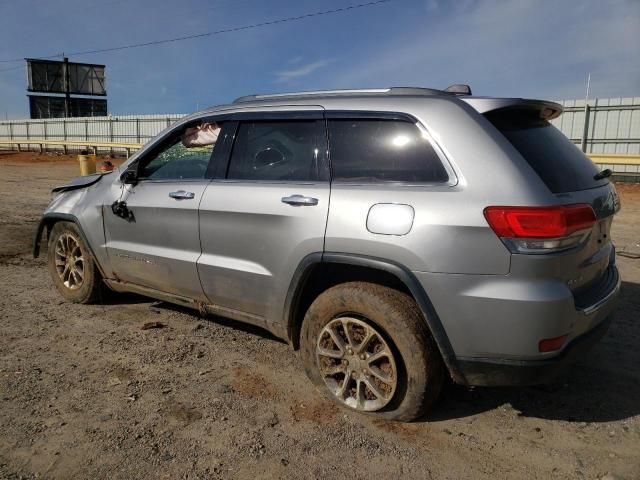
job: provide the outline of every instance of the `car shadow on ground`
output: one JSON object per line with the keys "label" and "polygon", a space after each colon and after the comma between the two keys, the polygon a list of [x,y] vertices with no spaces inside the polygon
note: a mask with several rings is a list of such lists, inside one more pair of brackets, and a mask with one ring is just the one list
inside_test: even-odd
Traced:
{"label": "car shadow on ground", "polygon": [[612,324],[607,334],[597,345],[555,382],[553,387],[497,388],[468,388],[456,385],[447,386],[437,406],[423,421],[433,421],[467,417],[506,405],[513,407],[521,416],[572,422],[605,422],[621,420],[640,414],[640,351],[637,347],[640,340],[640,284],[623,282],[619,305]]}
{"label": "car shadow on ground", "polygon": [[[430,414],[419,421],[426,422],[468,417],[508,405],[517,411],[520,416],[572,422],[606,422],[625,419],[640,414],[640,371],[637,367],[640,363],[640,351],[637,347],[640,337],[640,284],[623,282],[620,301],[614,321],[606,336],[581,360],[570,368],[566,374],[555,382],[553,386],[488,388],[484,387],[471,388],[450,384],[446,386],[437,404]],[[211,314],[200,315],[196,310],[157,300],[151,307],[182,313],[234,329],[280,343],[286,343],[265,329]],[[126,304],[149,303],[149,298],[134,294],[119,294],[105,297],[106,304]]]}
{"label": "car shadow on ground", "polygon": [[106,289],[101,292],[97,303],[101,305],[132,305],[153,302],[154,299],[133,293],[125,292],[113,292]]}

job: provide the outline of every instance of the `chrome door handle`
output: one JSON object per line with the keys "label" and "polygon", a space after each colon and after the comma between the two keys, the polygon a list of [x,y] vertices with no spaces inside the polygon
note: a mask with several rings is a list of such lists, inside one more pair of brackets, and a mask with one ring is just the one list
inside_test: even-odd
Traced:
{"label": "chrome door handle", "polygon": [[281,198],[283,199],[280,200],[284,203],[295,206],[314,206],[318,204],[318,198],[309,197],[297,194],[295,194],[290,196]]}
{"label": "chrome door handle", "polygon": [[196,196],[193,192],[189,192],[182,190],[178,190],[180,191],[171,192],[169,193],[169,197],[179,200],[188,199],[192,199]]}

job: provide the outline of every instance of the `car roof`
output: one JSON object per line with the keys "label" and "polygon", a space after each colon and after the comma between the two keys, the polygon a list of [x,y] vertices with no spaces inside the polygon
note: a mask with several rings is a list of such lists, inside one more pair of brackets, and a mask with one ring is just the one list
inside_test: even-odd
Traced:
{"label": "car roof", "polygon": [[242,104],[266,101],[282,100],[303,99],[326,99],[339,97],[380,96],[422,96],[445,95],[450,96],[459,94],[447,91],[429,88],[413,87],[388,87],[386,88],[357,89],[339,90],[341,89],[332,90],[307,91],[297,92],[290,92],[286,93],[249,95],[240,97],[234,100],[232,104]]}
{"label": "car roof", "polygon": [[291,105],[292,100],[299,104],[312,105],[335,99],[348,99],[365,98],[369,99],[382,98],[416,96],[424,97],[431,96],[441,96],[454,97],[462,94],[435,89],[416,87],[387,87],[385,88],[320,90],[316,91],[305,91],[270,94],[257,94],[238,97],[230,104],[214,106],[203,110],[202,113],[237,108],[268,105],[272,106],[285,105]]}
{"label": "car roof", "polygon": [[548,108],[551,112],[548,118],[554,118],[562,112],[561,105],[551,102],[540,100],[530,100],[519,98],[509,98],[472,96],[470,87],[466,85],[453,85],[444,90],[419,87],[395,87],[341,90],[325,90],[249,95],[236,98],[231,104],[210,107],[191,116],[249,107],[266,107],[291,106],[293,101],[296,105],[329,105],[337,100],[361,100],[365,101],[404,99],[411,97],[416,98],[436,98],[463,101],[481,113],[500,108],[511,106],[534,106],[538,108]]}

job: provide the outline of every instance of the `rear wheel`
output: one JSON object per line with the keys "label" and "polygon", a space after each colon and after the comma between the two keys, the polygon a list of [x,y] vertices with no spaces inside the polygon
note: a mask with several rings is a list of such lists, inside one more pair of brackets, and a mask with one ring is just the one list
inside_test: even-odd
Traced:
{"label": "rear wheel", "polygon": [[445,369],[434,341],[425,327],[422,314],[412,298],[403,293],[383,286],[361,282],[339,284],[322,293],[312,304],[304,318],[300,340],[301,354],[306,372],[315,385],[337,403],[357,411],[376,415],[391,420],[410,421],[424,414],[438,397],[445,377]]}
{"label": "rear wheel", "polygon": [[93,257],[79,232],[78,227],[72,222],[57,222],[53,227],[49,235],[48,248],[48,267],[53,283],[62,296],[67,300],[76,303],[93,303],[99,298],[102,285],[102,279],[100,273],[96,267]]}

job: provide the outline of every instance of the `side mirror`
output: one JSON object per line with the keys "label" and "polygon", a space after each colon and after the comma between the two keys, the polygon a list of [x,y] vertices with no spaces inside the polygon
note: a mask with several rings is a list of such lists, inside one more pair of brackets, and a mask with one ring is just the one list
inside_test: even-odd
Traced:
{"label": "side mirror", "polygon": [[127,170],[120,176],[120,180],[125,184],[130,185],[136,185],[137,183],[137,176],[135,171],[133,170]]}

